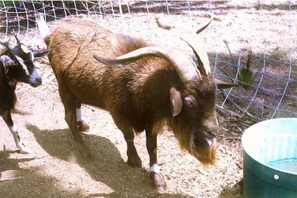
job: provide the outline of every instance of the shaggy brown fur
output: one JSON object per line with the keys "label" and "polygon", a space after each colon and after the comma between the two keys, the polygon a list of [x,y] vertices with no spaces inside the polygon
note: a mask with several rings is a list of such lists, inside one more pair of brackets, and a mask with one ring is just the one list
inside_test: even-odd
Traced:
{"label": "shaggy brown fur", "polygon": [[[212,76],[205,76],[196,81],[182,82],[174,67],[164,59],[152,56],[144,57],[124,67],[113,67],[100,63],[93,58],[94,54],[107,58],[114,58],[139,48],[149,46],[144,41],[120,34],[116,34],[101,27],[92,22],[79,20],[71,20],[65,22],[49,36],[44,39],[46,43],[52,50],[49,56],[50,62],[58,81],[60,95],[65,108],[65,118],[82,153],[85,149],[75,122],[76,118],[75,109],[82,103],[92,105],[109,111],[117,127],[122,131],[127,142],[128,163],[132,166],[141,166],[141,161],[133,144],[134,132],[146,131],[147,139],[147,145],[151,165],[157,163],[156,149],[157,145],[157,135],[165,122],[171,127],[182,148],[186,150],[203,163],[208,164],[215,164],[216,160],[215,151],[215,142],[211,145],[206,141],[215,137],[218,126],[215,114],[215,97],[216,85]],[[164,186],[164,182],[160,175],[154,174],[152,180],[156,187]],[[176,102],[180,102],[182,106],[181,112],[176,116],[171,115]],[[192,103],[185,102],[186,98],[190,98]]]}

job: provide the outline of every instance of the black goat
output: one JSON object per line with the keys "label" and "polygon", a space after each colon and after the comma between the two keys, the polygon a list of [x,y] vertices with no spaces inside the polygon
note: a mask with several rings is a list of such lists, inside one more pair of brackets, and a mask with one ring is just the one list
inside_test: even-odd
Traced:
{"label": "black goat", "polygon": [[17,36],[14,34],[17,44],[16,46],[12,47],[9,44],[9,42],[0,42],[0,44],[4,46],[4,50],[0,54],[0,114],[9,128],[14,138],[17,147],[20,149],[21,153],[30,153],[31,151],[20,139],[17,128],[14,123],[11,117],[11,109],[13,109],[16,102],[15,88],[18,82],[22,82],[27,83],[34,87],[41,85],[42,81],[40,76],[33,63],[34,57],[39,57],[44,55],[49,51],[38,52],[34,52],[34,53],[18,40]]}

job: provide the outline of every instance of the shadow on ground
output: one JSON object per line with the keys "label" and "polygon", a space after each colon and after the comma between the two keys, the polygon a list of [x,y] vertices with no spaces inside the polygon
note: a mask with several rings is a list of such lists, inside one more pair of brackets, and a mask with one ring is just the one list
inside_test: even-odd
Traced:
{"label": "shadow on ground", "polygon": [[115,191],[111,194],[107,194],[99,192],[94,194],[89,194],[88,197],[149,197],[181,197],[181,195],[169,194],[158,194],[150,185],[149,173],[143,169],[129,167],[127,163],[124,162],[116,146],[107,138],[89,134],[82,134],[85,143],[90,149],[92,153],[93,159],[88,161],[82,160],[76,147],[70,131],[68,129],[48,130],[42,130],[33,125],[28,125],[27,127],[35,136],[36,140],[45,151],[50,155],[66,161],[74,157],[77,159],[72,163],[77,163],[88,172],[89,175],[95,180],[103,183]]}
{"label": "shadow on ground", "polygon": [[40,174],[41,171],[37,168],[28,169],[24,169],[19,166],[20,163],[25,163],[35,159],[34,157],[30,158],[14,159],[10,157],[10,154],[15,153],[10,151],[0,151],[0,197],[17,197],[22,198],[33,197],[56,197],[75,198],[79,198],[83,196],[79,192],[71,193],[64,191],[57,187],[56,183],[59,182],[54,178],[50,177]]}

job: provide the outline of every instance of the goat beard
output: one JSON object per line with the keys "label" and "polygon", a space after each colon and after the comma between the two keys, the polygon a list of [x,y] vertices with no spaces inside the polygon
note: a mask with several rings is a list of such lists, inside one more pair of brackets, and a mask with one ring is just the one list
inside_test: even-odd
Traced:
{"label": "goat beard", "polygon": [[206,166],[211,165],[216,165],[217,161],[216,156],[216,139],[210,146],[208,143],[206,139],[205,138],[194,133],[189,129],[185,127],[179,126],[173,126],[169,124],[174,133],[175,136],[179,143],[181,148],[189,153],[202,163],[202,164]]}
{"label": "goat beard", "polygon": [[[192,135],[191,139],[190,148],[184,148],[185,149],[192,155],[201,162],[205,165],[214,165],[217,163],[216,156],[216,142],[215,138],[214,141],[210,146],[205,139],[206,138],[201,138],[201,139]],[[182,149],[184,147],[181,145]]]}

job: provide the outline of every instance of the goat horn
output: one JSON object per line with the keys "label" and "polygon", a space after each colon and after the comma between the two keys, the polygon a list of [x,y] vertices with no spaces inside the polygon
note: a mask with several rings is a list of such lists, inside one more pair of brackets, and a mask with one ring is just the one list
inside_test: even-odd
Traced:
{"label": "goat horn", "polygon": [[208,22],[199,27],[197,31],[196,30],[196,34],[198,34],[202,32],[203,30],[207,28],[212,21],[214,17],[214,15],[211,15],[211,17]]}
{"label": "goat horn", "polygon": [[175,50],[169,52],[169,51],[159,47],[145,47],[138,49],[123,55],[114,59],[110,59],[101,57],[94,54],[94,58],[100,62],[111,66],[120,65],[125,65],[135,61],[143,57],[148,56],[156,56],[162,58],[163,58],[173,64],[173,65],[176,69],[180,77],[183,82],[189,81],[195,79],[200,79],[201,75],[198,69],[197,70],[197,66],[191,57],[184,54]]}
{"label": "goat horn", "polygon": [[[182,36],[181,39],[185,41],[192,49],[198,61],[198,66],[200,70],[203,75],[209,75],[211,74],[211,70],[209,61],[208,56],[206,52],[203,48],[197,41],[197,40],[194,39],[197,38],[196,35],[191,35],[187,36]],[[213,15],[212,15],[209,21],[200,27],[196,32],[196,34],[198,34],[200,33],[209,26],[213,19]]]}
{"label": "goat horn", "polygon": [[196,41],[198,40],[194,40],[196,35],[191,35],[193,36],[187,36],[189,37],[183,36],[181,39],[185,41],[192,49],[198,61],[198,66],[200,71],[202,75],[209,75],[211,74],[211,70],[209,61],[208,56],[205,49]]}
{"label": "goat horn", "polygon": [[[200,70],[203,75],[207,75],[211,73],[210,65],[209,62],[208,57],[206,51],[192,38],[196,38],[196,35],[191,35],[187,37],[183,36],[181,39],[185,41],[192,49],[198,61],[198,66]],[[161,28],[168,30],[172,29],[173,26],[170,25],[161,20],[163,18],[157,17],[156,19],[157,25]],[[214,15],[211,15],[211,17],[208,22],[204,24],[197,29],[196,34],[198,34],[200,33],[207,28],[212,21],[214,17]]]}
{"label": "goat horn", "polygon": [[170,30],[175,27],[171,25],[166,21],[165,21],[164,17],[160,16],[157,16],[155,19],[158,26],[158,27],[162,28],[166,30]]}
{"label": "goat horn", "polygon": [[13,29],[13,34],[19,46],[20,44],[21,46],[21,43],[17,37],[17,36],[14,30]]}

